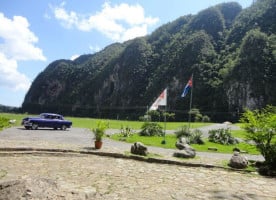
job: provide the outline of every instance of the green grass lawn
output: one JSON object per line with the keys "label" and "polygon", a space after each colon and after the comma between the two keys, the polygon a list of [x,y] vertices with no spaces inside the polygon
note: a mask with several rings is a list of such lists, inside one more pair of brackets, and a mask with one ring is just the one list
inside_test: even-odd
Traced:
{"label": "green grass lawn", "polygon": [[[16,126],[20,126],[21,124],[22,119],[28,115],[24,114],[20,114],[6,113],[0,113],[0,116],[11,120],[15,119],[16,121],[14,125]],[[31,115],[34,116],[36,115]]]}
{"label": "green grass lawn", "polygon": [[[71,120],[73,123],[73,127],[90,128],[96,128],[97,122],[101,120],[106,122],[108,124],[108,128],[111,129],[121,129],[123,126],[124,128],[128,127],[135,130],[140,129],[144,122],[142,121],[134,121],[120,120],[104,119],[84,118],[68,117],[65,119]],[[166,130],[175,130],[183,126],[188,126],[188,122],[167,122],[166,125]],[[191,123],[191,128],[196,128],[204,126],[207,126],[213,123]],[[158,122],[163,128],[165,124],[164,122],[163,122]]]}
{"label": "green grass lawn", "polygon": [[[161,144],[164,139],[164,137],[154,136],[149,137],[147,136],[140,136],[137,134],[133,134],[132,136],[128,137],[123,137],[119,135],[121,134],[115,134],[109,137],[112,139],[120,141],[129,142],[127,143],[141,142],[149,146],[154,146],[173,149],[176,149],[175,144],[177,140],[176,136],[173,134],[167,134],[165,137],[166,144]],[[247,144],[248,143],[241,143],[234,145],[224,145],[211,142],[209,142],[206,138],[205,141],[204,139],[205,143],[204,145],[194,144],[190,145],[198,151],[207,152],[229,153],[233,153],[233,148],[237,147],[238,148],[243,151],[245,151],[249,153],[250,154],[259,154],[255,146]],[[213,147],[217,148],[217,151],[212,151],[208,150],[209,147]]]}
{"label": "green grass lawn", "polygon": [[[96,128],[97,122],[101,120],[104,121],[108,124],[108,128],[111,129],[121,129],[121,127],[128,127],[135,130],[140,129],[142,125],[145,122],[139,121],[133,121],[121,120],[101,119],[89,118],[73,117],[69,117],[65,116],[64,118],[73,122],[73,127],[86,128]],[[39,116],[36,114],[20,114],[4,113],[0,113],[0,116],[10,119],[16,119],[16,123],[15,124],[16,126],[20,126],[20,124],[23,118],[29,116]],[[188,126],[188,122],[167,122],[166,125],[166,129],[169,130],[175,130],[183,126]],[[191,128],[196,128],[209,125],[213,123],[191,123]],[[165,126],[164,122],[159,122],[159,124],[163,127]]]}
{"label": "green grass lawn", "polygon": [[246,139],[246,131],[243,129],[239,130],[231,130],[231,132],[232,136],[237,138]]}

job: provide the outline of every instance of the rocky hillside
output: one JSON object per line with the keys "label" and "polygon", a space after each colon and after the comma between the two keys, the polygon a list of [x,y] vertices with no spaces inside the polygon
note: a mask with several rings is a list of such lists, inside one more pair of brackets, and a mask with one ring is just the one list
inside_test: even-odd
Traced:
{"label": "rocky hillside", "polygon": [[244,10],[237,2],[225,3],[203,10],[196,15],[183,16],[170,23],[163,25],[148,36],[138,38],[122,43],[116,43],[109,46],[97,53],[90,55],[83,55],[73,61],[67,60],[58,60],[53,62],[42,72],[37,76],[27,94],[22,106],[23,111],[32,113],[45,112],[57,112],[69,115],[116,118],[124,118],[137,119],[142,115],[164,88],[168,87],[168,105],[167,110],[176,114],[176,121],[185,119],[189,105],[189,97],[181,98],[180,94],[192,73],[194,77],[193,98],[193,107],[199,109],[201,113],[206,114],[213,120],[226,120],[237,119],[238,115],[245,107],[252,108],[259,108],[269,104],[276,104],[276,11],[276,0],[258,0],[250,7]]}

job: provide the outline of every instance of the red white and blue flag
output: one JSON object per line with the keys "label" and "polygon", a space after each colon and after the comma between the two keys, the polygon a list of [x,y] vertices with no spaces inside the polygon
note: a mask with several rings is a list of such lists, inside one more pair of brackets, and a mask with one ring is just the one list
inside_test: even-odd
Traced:
{"label": "red white and blue flag", "polygon": [[157,110],[159,106],[166,106],[167,104],[167,87],[159,96],[151,106],[149,110]]}
{"label": "red white and blue flag", "polygon": [[193,84],[193,77],[191,77],[185,87],[182,94],[181,93],[181,97],[185,97],[188,93],[191,88],[192,88]]}

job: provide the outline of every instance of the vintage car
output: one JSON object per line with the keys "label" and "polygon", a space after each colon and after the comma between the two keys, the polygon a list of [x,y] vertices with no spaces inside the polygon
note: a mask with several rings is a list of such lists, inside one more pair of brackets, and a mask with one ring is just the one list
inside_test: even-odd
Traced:
{"label": "vintage car", "polygon": [[66,129],[71,127],[72,126],[72,122],[64,119],[62,115],[58,114],[50,113],[42,113],[37,117],[27,117],[23,119],[21,124],[27,129],[31,129],[35,130],[39,128],[40,127],[44,127],[57,129],[59,128],[62,130],[66,130]]}

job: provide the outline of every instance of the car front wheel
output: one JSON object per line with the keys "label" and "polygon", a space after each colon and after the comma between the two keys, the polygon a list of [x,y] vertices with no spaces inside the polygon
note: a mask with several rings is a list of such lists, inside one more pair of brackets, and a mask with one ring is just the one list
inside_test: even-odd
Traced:
{"label": "car front wheel", "polygon": [[68,128],[67,127],[66,125],[62,125],[61,130],[65,130],[64,131]]}
{"label": "car front wheel", "polygon": [[38,124],[34,123],[32,125],[32,130],[37,130],[38,128]]}

